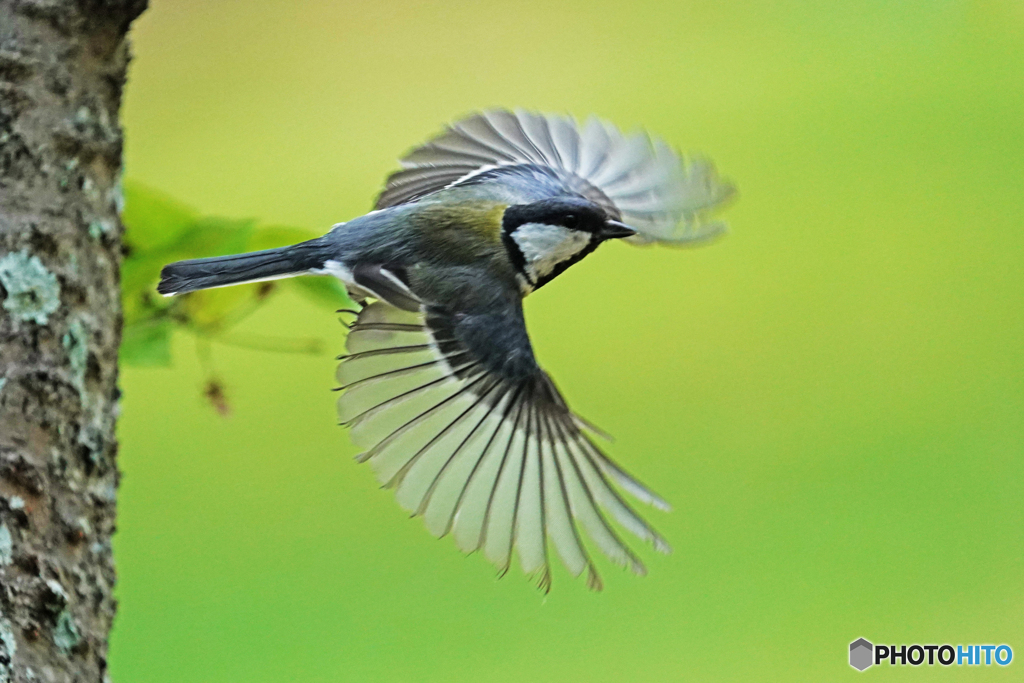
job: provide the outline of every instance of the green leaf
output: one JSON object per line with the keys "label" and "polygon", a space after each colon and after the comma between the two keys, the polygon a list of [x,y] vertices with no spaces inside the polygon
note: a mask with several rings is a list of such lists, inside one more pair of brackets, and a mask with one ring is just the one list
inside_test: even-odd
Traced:
{"label": "green leaf", "polygon": [[306,229],[287,226],[262,226],[255,229],[246,250],[255,251],[290,245],[316,238],[320,236],[312,231]]}
{"label": "green leaf", "polygon": [[144,320],[125,326],[123,330],[120,351],[120,361],[125,364],[139,366],[169,366],[171,361],[170,344],[172,329],[172,323],[168,318]]}
{"label": "green leaf", "polygon": [[125,197],[125,207],[122,213],[122,220],[126,228],[125,240],[130,249],[129,254],[136,251],[147,251],[173,242],[194,223],[197,217],[194,211],[160,192],[133,181],[126,181],[124,185]]}
{"label": "green leaf", "polygon": [[203,217],[193,222],[185,231],[181,233],[176,241],[166,247],[166,256],[176,258],[198,258],[246,252],[252,234],[255,228],[255,221],[251,219],[234,220],[216,217]]}
{"label": "green leaf", "polygon": [[127,229],[125,241],[128,248],[122,264],[121,284],[124,327],[120,353],[122,363],[139,366],[165,366],[171,363],[171,337],[175,329],[183,329],[202,338],[240,346],[285,352],[319,353],[323,347],[317,340],[258,338],[250,334],[238,335],[231,328],[262,305],[280,286],[289,286],[316,303],[335,309],[353,306],[341,282],[329,277],[301,277],[279,282],[267,282],[201,291],[171,298],[161,297],[155,289],[162,268],[173,261],[254,251],[298,243],[316,238],[319,233],[290,226],[257,226],[254,220],[199,216],[194,211],[159,192],[135,182],[126,182],[126,207],[122,217]]}
{"label": "green leaf", "polygon": [[328,306],[333,310],[344,308],[351,308],[355,306],[354,302],[349,298],[347,291],[340,281],[333,277],[309,275],[292,278],[281,283],[291,287],[316,304]]}
{"label": "green leaf", "polygon": [[155,288],[162,267],[171,260],[162,252],[153,253],[145,252],[132,253],[122,262],[121,281],[122,299],[126,302],[130,299],[135,299],[145,294],[156,296]]}
{"label": "green leaf", "polygon": [[276,282],[267,282],[197,291],[176,298],[176,312],[182,312],[193,325],[208,334],[214,334],[238,322],[248,315],[264,302],[268,296],[276,290]]}

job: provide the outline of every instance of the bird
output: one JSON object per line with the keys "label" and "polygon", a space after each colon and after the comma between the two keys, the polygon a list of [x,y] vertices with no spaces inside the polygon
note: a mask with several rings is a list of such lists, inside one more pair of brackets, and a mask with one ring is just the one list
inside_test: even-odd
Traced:
{"label": "bird", "polygon": [[733,184],[719,177],[713,163],[703,155],[684,155],[641,130],[625,135],[614,125],[594,116],[581,123],[567,115],[496,109],[474,113],[453,123],[399,160],[401,169],[389,175],[372,212],[333,226],[324,236],[282,248],[169,263],[162,269],[158,293],[169,296],[217,287],[310,274],[338,277],[356,303],[337,371],[339,420],[361,451],[356,461],[370,462],[381,486],[395,489],[397,500],[436,536],[451,535],[461,552],[479,551],[505,575],[516,556],[523,571],[546,593],[551,587],[552,554],[576,577],[586,572],[586,586],[599,591],[604,585],[589,548],[590,543],[612,562],[644,576],[645,564],[623,539],[622,529],[668,554],[671,546],[623,497],[622,490],[644,504],[669,511],[667,502],[613,461],[597,443],[608,435],[570,409],[557,386],[537,362],[526,327],[522,301],[609,240],[694,247],[712,242],[728,229],[714,214],[736,194]]}

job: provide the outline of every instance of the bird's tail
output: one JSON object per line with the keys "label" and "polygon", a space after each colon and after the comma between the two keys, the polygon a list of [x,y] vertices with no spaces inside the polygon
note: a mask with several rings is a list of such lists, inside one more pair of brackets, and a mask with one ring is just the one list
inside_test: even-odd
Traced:
{"label": "bird's tail", "polygon": [[166,296],[185,293],[205,289],[300,275],[314,269],[322,268],[327,258],[327,246],[321,237],[291,246],[240,254],[179,261],[163,267],[157,291]]}

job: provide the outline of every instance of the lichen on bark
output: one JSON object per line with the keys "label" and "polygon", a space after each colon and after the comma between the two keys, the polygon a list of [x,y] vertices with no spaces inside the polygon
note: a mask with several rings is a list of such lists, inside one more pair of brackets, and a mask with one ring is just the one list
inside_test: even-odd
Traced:
{"label": "lichen on bark", "polygon": [[145,0],[0,0],[0,369],[0,681],[107,681],[107,640],[116,607],[113,591],[115,575],[110,539],[115,527],[117,376],[117,355],[121,325],[119,274],[122,246],[119,213],[122,140],[118,117],[128,58],[127,29],[145,6]]}
{"label": "lichen on bark", "polygon": [[0,283],[6,291],[6,297],[2,305],[16,321],[31,321],[39,325],[46,325],[49,316],[60,306],[60,288],[56,277],[44,267],[39,258],[24,251],[8,254],[0,259]]}

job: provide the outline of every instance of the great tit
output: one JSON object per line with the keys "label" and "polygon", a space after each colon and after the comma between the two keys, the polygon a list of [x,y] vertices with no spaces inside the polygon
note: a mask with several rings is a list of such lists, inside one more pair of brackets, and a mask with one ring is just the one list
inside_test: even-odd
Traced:
{"label": "great tit", "polygon": [[176,262],[165,267],[157,290],[164,295],[313,273],[338,277],[361,307],[350,327],[338,370],[340,418],[383,486],[396,488],[399,504],[423,518],[429,531],[439,537],[451,532],[460,551],[480,551],[505,574],[516,549],[522,569],[547,591],[551,579],[548,540],[574,577],[587,571],[587,586],[599,590],[603,585],[582,538],[583,532],[615,563],[644,575],[646,567],[621,539],[610,519],[665,553],[670,545],[620,496],[617,486],[643,502],[668,511],[669,504],[610,460],[590,436],[604,434],[570,410],[551,378],[537,363],[525,325],[522,300],[610,239],[691,246],[707,243],[726,229],[710,215],[733,195],[733,185],[719,179],[710,161],[699,157],[685,160],[662,141],[641,133],[627,134],[593,116],[582,126],[565,116],[495,109],[456,122],[400,160],[402,169],[389,176],[373,212],[334,226],[325,236],[292,246],[249,253]]}

